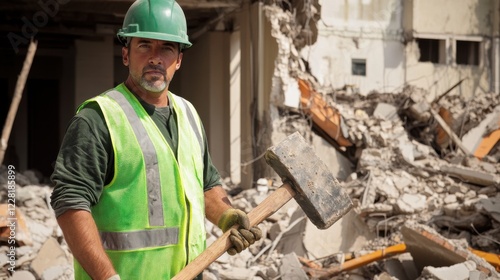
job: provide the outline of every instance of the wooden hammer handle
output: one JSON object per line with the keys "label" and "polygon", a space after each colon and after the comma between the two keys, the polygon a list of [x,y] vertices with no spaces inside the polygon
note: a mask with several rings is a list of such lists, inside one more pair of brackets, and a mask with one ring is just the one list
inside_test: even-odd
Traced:
{"label": "wooden hammer handle", "polygon": [[[197,257],[176,275],[171,279],[176,280],[191,280],[197,276],[214,261],[227,251],[232,245],[229,239],[230,231],[228,230]],[[258,224],[277,211],[292,198],[294,197],[296,193],[288,183],[285,183],[270,195],[260,204],[250,212],[248,214],[251,227]]]}

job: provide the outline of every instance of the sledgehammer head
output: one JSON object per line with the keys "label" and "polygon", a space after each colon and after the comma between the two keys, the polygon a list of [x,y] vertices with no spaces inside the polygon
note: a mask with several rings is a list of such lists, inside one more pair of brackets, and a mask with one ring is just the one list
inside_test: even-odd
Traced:
{"label": "sledgehammer head", "polygon": [[353,207],[352,202],[328,168],[317,156],[301,135],[297,131],[289,136],[279,144],[268,149],[265,155],[266,162],[272,167],[281,178],[283,182],[289,183],[297,194],[294,197],[313,224],[320,229],[325,229],[329,227],[349,211]]}

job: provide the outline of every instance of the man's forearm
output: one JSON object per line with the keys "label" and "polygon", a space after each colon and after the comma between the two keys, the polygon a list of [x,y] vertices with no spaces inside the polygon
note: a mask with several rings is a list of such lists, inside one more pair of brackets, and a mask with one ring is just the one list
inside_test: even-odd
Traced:
{"label": "man's forearm", "polygon": [[217,225],[220,217],[224,211],[232,207],[227,195],[222,186],[217,186],[209,190],[204,193],[205,201],[205,213],[208,220],[214,224]]}
{"label": "man's forearm", "polygon": [[59,216],[57,220],[64,234],[65,239],[74,256],[93,280],[109,279],[108,278],[116,274],[112,264],[105,252],[102,246],[101,240],[96,226],[92,216],[88,211],[82,210],[69,210]]}

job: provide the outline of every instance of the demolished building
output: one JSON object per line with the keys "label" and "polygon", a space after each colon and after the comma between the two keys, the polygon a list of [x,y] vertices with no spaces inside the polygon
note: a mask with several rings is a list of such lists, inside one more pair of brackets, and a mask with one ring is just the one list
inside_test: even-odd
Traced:
{"label": "demolished building", "polygon": [[[479,19],[492,19],[491,30],[483,34],[453,34],[456,24],[437,36],[420,18],[432,1],[297,1],[278,1],[272,5],[254,4],[253,9],[261,12],[264,18],[259,35],[263,45],[275,46],[264,55],[276,54],[274,65],[261,73],[255,87],[259,87],[254,111],[246,108],[254,117],[245,134],[257,145],[237,162],[253,183],[262,177],[258,185],[228,177],[225,185],[235,206],[249,212],[281,184],[280,179],[259,157],[267,148],[295,131],[299,131],[338,177],[341,184],[357,204],[353,210],[328,230],[316,231],[293,201],[261,224],[266,236],[259,245],[235,258],[223,256],[205,271],[206,279],[498,279],[500,246],[499,145],[497,136],[499,116],[498,65],[498,8],[498,1],[468,1]],[[26,241],[17,251],[16,273],[31,274],[32,279],[72,279],[71,256],[47,202],[50,188],[30,171],[23,180],[18,181],[18,207],[26,222]],[[466,56],[473,65],[456,67],[458,53],[450,53],[460,44],[473,53]],[[407,4],[414,11],[410,37],[403,27],[407,22]],[[352,27],[351,18],[373,18],[372,24]],[[328,45],[332,57],[319,53],[314,47],[315,42]],[[388,52],[388,61],[373,64],[370,57],[381,58],[380,52]],[[336,51],[338,45],[348,46],[351,57]],[[213,241],[221,232],[207,223]],[[325,15],[329,10],[340,16],[329,22]],[[7,277],[8,258],[3,258],[3,277]],[[337,37],[335,44],[320,42],[330,36]],[[258,64],[273,64],[257,55]],[[420,61],[426,47],[429,61]],[[380,27],[378,16],[390,25]],[[2,198],[7,198],[7,189],[2,190]],[[480,157],[475,153],[485,145]],[[439,49],[436,63],[435,45]],[[413,80],[419,74],[426,78]],[[422,261],[422,254],[430,257]],[[346,21],[340,27],[338,20]]]}

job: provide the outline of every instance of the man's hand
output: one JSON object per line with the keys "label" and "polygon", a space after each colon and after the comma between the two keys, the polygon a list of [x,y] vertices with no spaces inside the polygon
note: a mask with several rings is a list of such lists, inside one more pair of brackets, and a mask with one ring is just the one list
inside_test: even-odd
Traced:
{"label": "man's hand", "polygon": [[[229,229],[231,234],[230,234],[229,238],[233,245],[233,247],[229,248],[227,251],[228,254],[233,255],[242,251],[247,248],[252,244],[261,239],[262,233],[260,229],[256,226],[250,228],[250,223],[248,217],[244,211],[238,209],[230,208],[223,212],[219,220],[218,225],[224,233]],[[236,228],[231,228],[236,224],[240,226]]]}

